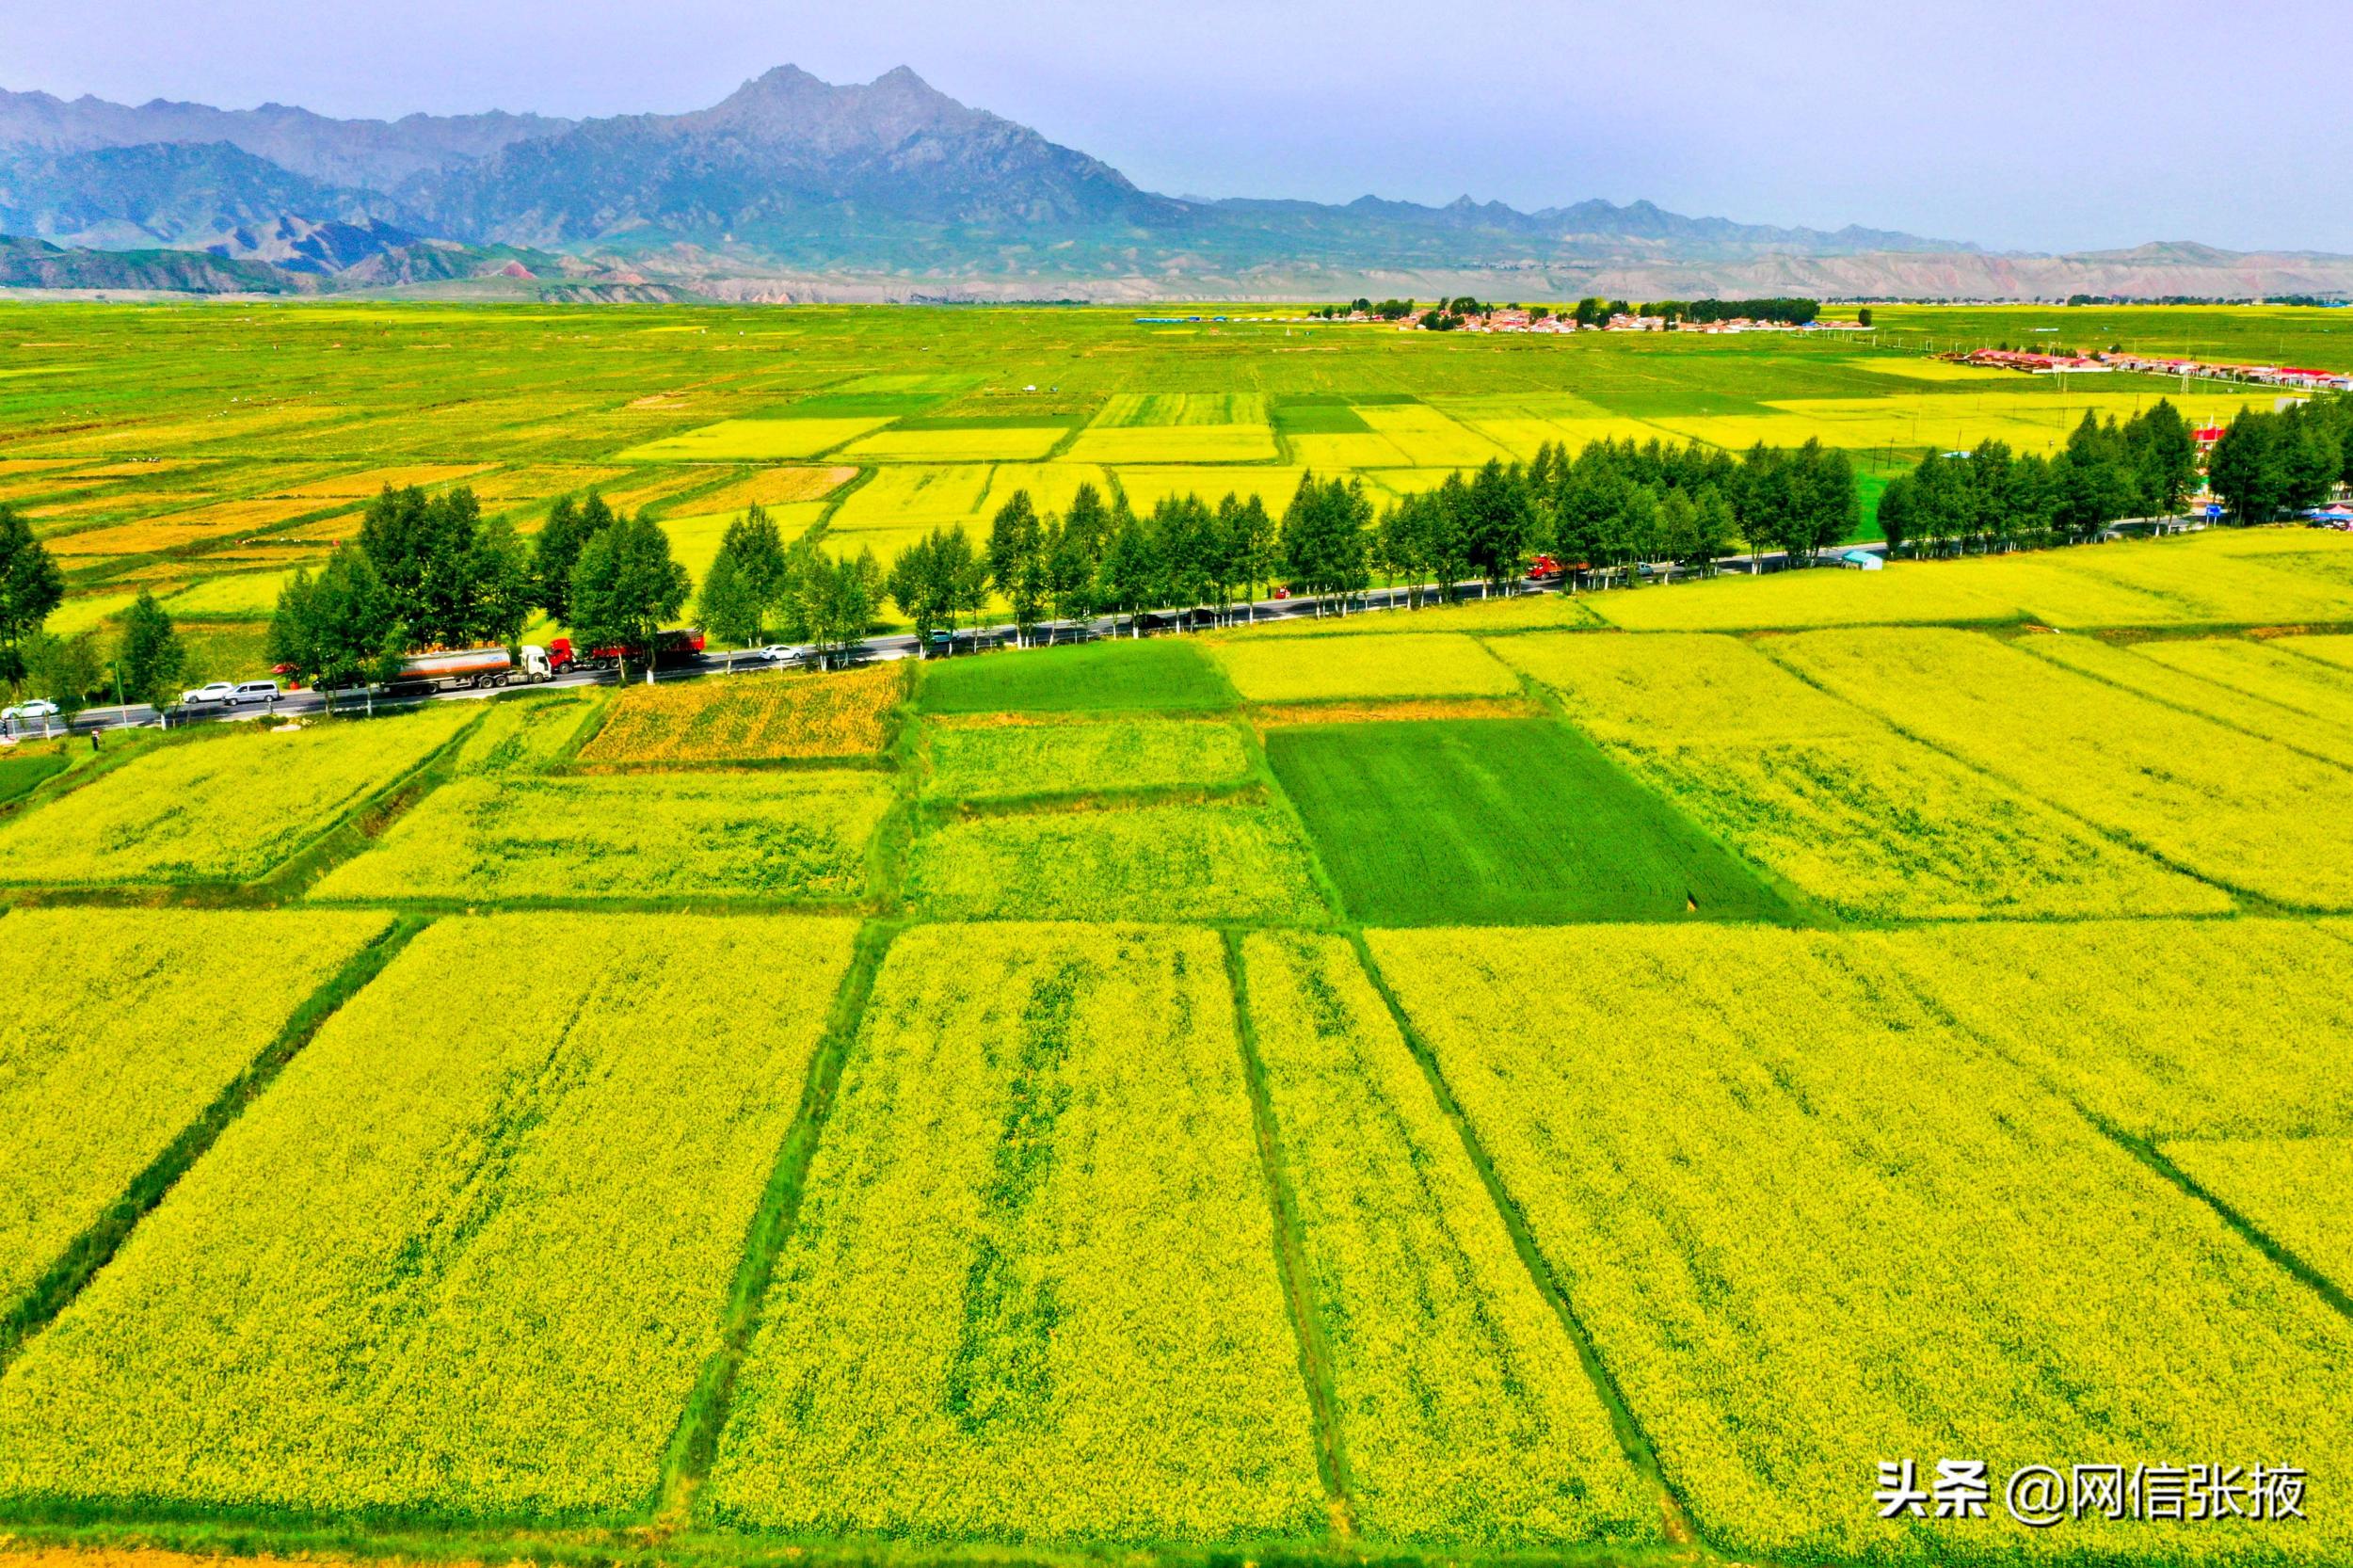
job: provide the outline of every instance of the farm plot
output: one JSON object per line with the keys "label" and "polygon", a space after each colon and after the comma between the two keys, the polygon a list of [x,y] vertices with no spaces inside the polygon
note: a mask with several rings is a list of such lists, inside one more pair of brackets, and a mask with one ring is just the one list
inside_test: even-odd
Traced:
{"label": "farm plot", "polygon": [[2121,648],[2080,636],[2026,639],[2021,646],[2071,669],[2349,767],[2353,767],[2353,672],[2337,672],[2321,664],[2247,640],[2158,640]]}
{"label": "farm plot", "polygon": [[274,612],[281,593],[293,575],[288,570],[234,573],[205,579],[171,596],[163,605],[173,616],[247,618],[266,617]]}
{"label": "farm plot", "polygon": [[616,454],[616,461],[742,462],[812,458],[890,424],[888,417],[845,417],[840,418],[730,419],[634,446]]}
{"label": "farm plot", "polygon": [[882,468],[840,504],[829,521],[830,531],[839,534],[956,524],[976,525],[991,474],[986,464],[912,464]]}
{"label": "farm plot", "polygon": [[1051,712],[1209,710],[1233,707],[1234,696],[1194,641],[1159,637],[1150,641],[1101,642],[1082,647],[1041,649],[928,662],[921,668],[919,705],[930,713]]}
{"label": "farm plot", "polygon": [[2166,1144],[2162,1152],[2201,1186],[2341,1288],[2353,1291],[2353,1136],[2322,1138],[2193,1141]]}
{"label": "farm plot", "polygon": [[[1555,932],[1378,932],[1372,949],[1602,1356],[1709,1541],[1733,1555],[1945,1561],[2072,1553],[2145,1561],[2330,1560],[2353,1546],[2353,1519],[2314,1515],[2310,1525],[2075,1518],[2039,1537],[2003,1512],[1998,1480],[2027,1464],[2180,1464],[2191,1454],[2305,1454],[2314,1495],[2353,1463],[2353,1416],[2337,1393],[2353,1366],[2353,1327],[2212,1213],[1877,973],[1877,949],[1849,938],[1756,928],[1631,926]],[[1985,1519],[1877,1518],[1870,1493],[1878,1462],[1915,1457],[1925,1480],[1945,1456],[1984,1460],[1997,1491]],[[1526,1005],[1529,975],[1558,977],[1540,1009]]]}
{"label": "farm plot", "polygon": [[504,699],[491,704],[479,724],[463,739],[452,759],[452,770],[460,776],[540,773],[563,758],[573,742],[602,710],[606,699],[601,693]]}
{"label": "farm plot", "polygon": [[2341,634],[2307,635],[2280,640],[2274,646],[2306,659],[2343,669],[2353,670],[2353,635]]}
{"label": "farm plot", "polygon": [[1879,718],[1809,686],[1739,640],[1709,634],[1656,633],[1640,636],[1545,635],[1497,640],[1498,654],[1560,693],[1572,717],[1621,764],[1744,855],[1849,919],[1925,919],[2220,912],[2233,906],[2229,895],[2110,840],[2029,795],[2010,790],[1929,746],[1896,734]]}
{"label": "farm plot", "polygon": [[2245,920],[2225,921],[2121,921],[2041,926],[1957,926],[1876,937],[1890,961],[1945,1013],[2022,1067],[2046,1080],[2109,1124],[2142,1137],[2267,1137],[2353,1132],[2353,1084],[2344,1067],[2353,1045],[2353,1000],[2343,983],[2347,949],[2325,930],[2298,920]]}
{"label": "farm plot", "polygon": [[312,895],[321,900],[536,901],[583,904],[645,898],[772,902],[852,900],[865,893],[868,882],[867,845],[888,803],[888,781],[876,772],[759,771],[558,777],[470,777],[445,784],[405,816],[369,851],[335,869]]}
{"label": "farm plot", "polygon": [[1316,1534],[1324,1519],[1311,1418],[1284,1302],[1219,940],[1176,928],[920,927],[898,939],[879,977],[737,1389],[702,1506],[728,1525],[924,1541],[1209,1542]]}
{"label": "farm plot", "polygon": [[609,705],[604,724],[579,752],[583,763],[667,763],[840,758],[879,753],[888,740],[890,715],[907,691],[907,673],[898,666],[877,665],[840,674],[773,672],[745,673],[716,680],[626,688]]}
{"label": "farm plot", "polygon": [[1358,1527],[1369,1540],[1503,1548],[1656,1538],[1658,1508],[1626,1460],[1562,1321],[1535,1285],[1430,1085],[1345,939],[1321,935],[1258,933],[1244,940],[1251,1016],[1284,1164],[1294,1194]]}
{"label": "farm plot", "polygon": [[2353,782],[2345,770],[2082,676],[1978,633],[1926,630],[1811,632],[1766,644],[1776,659],[1927,742],[2218,885],[2300,905],[2340,908],[2353,905]]}
{"label": "farm plot", "polygon": [[773,467],[757,469],[744,477],[696,498],[696,505],[716,512],[733,512],[757,504],[769,508],[820,501],[856,475],[857,470],[851,466],[837,465],[822,467]]}
{"label": "farm plot", "polygon": [[[473,1516],[621,1514],[646,1503],[696,1375],[720,1338],[720,1309],[851,948],[850,921],[536,915],[444,920],[426,931],[333,1018],[133,1234],[119,1256],[0,1380],[0,1495],[33,1501]],[[563,952],[562,964],[504,961],[534,950]]]}
{"label": "farm plot", "polygon": [[1299,488],[1305,471],[1299,467],[1242,466],[1223,469],[1173,464],[1129,465],[1116,471],[1119,487],[1131,507],[1140,515],[1148,512],[1161,501],[1197,495],[1213,504],[1229,492],[1245,501],[1256,496],[1272,516],[1279,518]]}
{"label": "farm plot", "polygon": [[909,899],[933,919],[1008,919],[1310,921],[1329,917],[1317,888],[1307,849],[1288,813],[1270,804],[1160,804],[978,816],[933,825],[916,840],[906,879]]}
{"label": "farm plot", "polygon": [[1491,459],[1508,459],[1512,455],[1477,432],[1424,404],[1364,407],[1359,415],[1370,428],[1404,454],[1410,465],[1450,468],[1478,466]]}
{"label": "farm plot", "polygon": [[1669,920],[1695,912],[1712,918],[1773,918],[1789,913],[1782,899],[1745,866],[1662,802],[1622,775],[1591,743],[1555,722],[1523,719],[1464,719],[1288,728],[1269,731],[1266,749],[1275,775],[1297,807],[1351,917],[1369,924],[1551,923],[1588,920]]}
{"label": "farm plot", "polygon": [[368,721],[331,721],[285,731],[239,725],[161,746],[30,813],[0,822],[0,880],[19,885],[117,885],[142,882],[246,882],[262,876],[323,833],[365,798],[414,770],[475,715],[445,703],[409,715]]}
{"label": "farm plot", "polygon": [[1091,722],[1010,722],[984,717],[972,723],[934,722],[926,737],[926,770],[921,788],[925,797],[946,800],[990,801],[1043,796],[1237,785],[1249,778],[1252,764],[1241,732],[1227,723],[1130,717]]}
{"label": "farm plot", "polygon": [[[0,1318],[263,1049],[312,991],[389,923],[382,915],[32,910],[0,919],[0,968],[20,978],[0,1018]],[[224,952],[237,955],[238,983],[224,988],[189,983]]]}
{"label": "farm plot", "polygon": [[1057,462],[1006,463],[995,465],[987,490],[977,515],[989,520],[1018,491],[1028,493],[1033,507],[1041,515],[1067,513],[1081,487],[1092,486],[1100,499],[1108,503],[1114,490],[1109,471],[1096,464]]}
{"label": "farm plot", "polygon": [[1513,696],[1520,690],[1517,679],[1476,640],[1460,632],[1438,632],[1409,637],[1360,636],[1330,639],[1221,640],[1213,645],[1214,656],[1244,700],[1257,703],[1347,699]]}
{"label": "farm plot", "polygon": [[913,425],[898,424],[865,437],[840,450],[842,459],[864,462],[985,463],[998,460],[1031,461],[1044,458],[1070,432],[1068,424],[1003,424],[926,422]]}
{"label": "farm plot", "polygon": [[1075,440],[1067,454],[1075,461],[1104,463],[1175,463],[1272,462],[1279,456],[1263,397],[1243,393],[1114,394]]}

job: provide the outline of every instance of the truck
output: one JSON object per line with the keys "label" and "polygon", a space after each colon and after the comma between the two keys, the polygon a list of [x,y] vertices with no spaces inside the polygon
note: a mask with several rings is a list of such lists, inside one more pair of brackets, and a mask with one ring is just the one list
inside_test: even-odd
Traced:
{"label": "truck", "polygon": [[517,660],[504,646],[417,654],[405,660],[398,673],[386,682],[387,690],[453,690],[470,686],[476,689],[504,686],[517,680],[532,683],[551,680],[556,669],[547,649],[535,646],[523,646]]}
{"label": "truck", "polygon": [[[642,666],[647,657],[644,648],[616,645],[577,651],[569,637],[552,638],[546,653],[554,674],[562,674],[574,669],[600,669],[616,667],[625,657],[631,664]],[[652,660],[658,664],[702,654],[705,647],[705,633],[696,629],[668,629],[657,633]]]}

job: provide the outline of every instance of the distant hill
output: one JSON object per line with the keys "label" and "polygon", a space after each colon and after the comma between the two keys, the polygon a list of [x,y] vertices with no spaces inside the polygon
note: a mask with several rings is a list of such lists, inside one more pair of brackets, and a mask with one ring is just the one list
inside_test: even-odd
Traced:
{"label": "distant hill", "polygon": [[2071,257],[1997,256],[1964,243],[1853,226],[1834,231],[1757,225],[1594,200],[1529,212],[1465,198],[1440,207],[1366,197],[1349,203],[1178,198],[1144,191],[1101,161],[937,91],[904,67],[863,85],[834,86],[788,65],[764,73],[707,110],[576,120],[507,114],[344,121],[277,104],[239,112],[161,101],[137,106],[0,91],[0,231],[88,249],[190,249],[333,280],[336,288],[416,286],[441,266],[465,281],[501,246],[564,258],[566,297],[694,294],[736,299],[1294,297],[1470,293],[1497,298],[1652,297],[1802,293],[1830,296],[2005,297],[2089,294],[2353,293],[2353,259],[2242,256],[2185,245]]}

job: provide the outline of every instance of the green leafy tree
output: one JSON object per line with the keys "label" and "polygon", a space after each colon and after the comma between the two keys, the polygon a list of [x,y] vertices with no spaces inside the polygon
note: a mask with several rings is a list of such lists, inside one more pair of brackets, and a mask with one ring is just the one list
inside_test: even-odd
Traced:
{"label": "green leafy tree", "polygon": [[[1006,601],[1014,616],[1017,643],[1027,645],[1045,612],[1050,596],[1049,572],[1045,559],[1046,531],[1026,489],[1017,489],[998,511],[992,522],[984,567],[986,578]],[[960,576],[950,594],[951,601],[960,606],[968,596]],[[980,601],[985,603],[984,586]]]}
{"label": "green leafy tree", "polygon": [[587,542],[616,521],[616,513],[598,492],[591,488],[583,503],[568,493],[552,503],[549,518],[535,540],[533,565],[539,604],[553,620],[569,626],[571,619],[570,584],[581,554]]}
{"label": "green leafy tree", "polygon": [[722,545],[699,587],[697,601],[700,621],[712,636],[730,648],[728,667],[731,674],[734,649],[749,648],[761,640],[766,607],[740,558]]}
{"label": "green leafy tree", "polygon": [[105,676],[103,653],[95,632],[87,631],[67,637],[37,632],[25,646],[28,683],[36,694],[55,704],[63,722],[70,727],[72,718],[89,705],[92,694],[100,688]]}
{"label": "green leafy tree", "polygon": [[286,664],[321,693],[331,714],[335,691],[356,684],[367,686],[371,712],[374,686],[395,678],[403,663],[406,632],[387,590],[365,552],[348,543],[337,549],[315,577],[301,568],[281,591],[268,639],[273,660]]}
{"label": "green leafy tree", "polygon": [[1050,524],[1045,551],[1048,595],[1055,617],[1081,623],[1096,615],[1099,536],[1080,526],[1075,506],[1072,515]]}
{"label": "green leafy tree", "polygon": [[1100,605],[1114,616],[1128,615],[1131,635],[1141,636],[1138,615],[1148,603],[1161,574],[1149,531],[1124,507],[1115,508],[1112,528],[1097,575],[1097,590]]}
{"label": "green leafy tree", "polygon": [[1877,511],[1877,520],[1891,557],[1898,553],[1908,539],[1913,537],[1913,512],[1916,483],[1913,476],[1900,474],[1890,479],[1881,495]]}
{"label": "green leafy tree", "polygon": [[787,553],[781,534],[764,506],[754,503],[742,517],[729,524],[721,541],[721,552],[734,554],[739,568],[765,611],[780,605],[786,590]]}
{"label": "green leafy tree", "polygon": [[409,647],[456,646],[470,641],[476,628],[476,535],[480,522],[479,504],[471,489],[462,488],[433,497],[415,485],[397,490],[387,485],[364,513],[359,541],[381,581]]}
{"label": "green leafy tree", "polygon": [[641,516],[617,519],[587,542],[575,568],[570,593],[573,632],[588,648],[614,646],[622,648],[621,679],[628,680],[628,650],[643,649],[648,683],[654,679],[654,652],[662,624],[679,615],[693,587],[686,570],[672,558],[669,536],[655,521]]}
{"label": "green leafy tree", "polygon": [[469,566],[467,625],[460,640],[517,648],[538,598],[531,548],[504,517],[484,523],[474,532]]}
{"label": "green leafy tree", "polygon": [[151,591],[142,589],[123,616],[117,648],[116,664],[125,702],[147,704],[160,711],[169,706],[179,690],[188,664],[188,652],[168,613],[164,610]]}
{"label": "green leafy tree", "polygon": [[12,506],[0,504],[0,681],[21,688],[28,675],[24,648],[63,599],[63,575],[44,545],[33,536],[29,522]]}

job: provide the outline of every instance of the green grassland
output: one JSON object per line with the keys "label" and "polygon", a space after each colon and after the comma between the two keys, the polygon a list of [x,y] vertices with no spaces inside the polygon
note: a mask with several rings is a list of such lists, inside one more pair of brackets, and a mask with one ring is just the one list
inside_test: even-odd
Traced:
{"label": "green grassland", "polygon": [[[1485,337],[1241,319],[1214,328],[1149,329],[1118,310],[607,309],[264,304],[227,306],[12,305],[0,377],[0,500],[24,508],[68,568],[73,596],[60,627],[107,624],[143,585],[205,624],[199,675],[255,674],[275,584],[357,531],[359,510],[382,484],[466,485],[529,532],[556,494],[597,485],[614,501],[656,511],[694,571],[705,566],[726,521],[760,498],[787,530],[888,555],[937,524],[981,526],[1017,487],[1057,510],[1086,482],[1146,509],[1167,494],[1256,494],[1279,512],[1305,469],[1357,473],[1378,504],[1433,484],[1456,469],[1601,438],[1700,441],[1732,450],[1818,437],[1858,458],[1866,491],[1923,452],[1997,436],[2022,448],[2054,447],[2088,410],[2126,415],[2168,394],[2201,420],[2269,395],[2110,376],[2091,386],[1939,366],[1910,350],[1777,336]],[[2341,312],[2153,312],[2143,337],[2179,336],[2188,347],[2292,348],[2323,364]],[[1967,333],[1983,313],[1890,311],[1891,328]]]}
{"label": "green grassland", "polygon": [[[2353,1256],[2344,1243],[2353,1037],[2353,538],[2274,528],[2067,551],[1496,600],[807,674],[755,673],[448,702],[410,714],[203,726],[0,753],[0,1550],[57,1545],[607,1568],[2009,1568],[2023,1561],[2309,1568],[2352,1560]],[[146,555],[67,554],[84,625],[152,585],[207,636],[250,636],[264,584],[345,533],[376,482],[466,483],[524,520],[593,477],[700,539],[752,501],[802,508],[838,549],[899,526],[861,495],[1000,497],[1009,472],[1122,487],[1176,473],[1234,488],[1347,458],[1390,492],[1537,439],[1853,418],[2062,416],[2077,394],[1861,347],[1777,339],[1492,341],[1268,322],[1152,333],[1112,311],[75,310],[24,307],[8,354],[104,369],[0,379],[0,479],[50,536],[173,527]],[[2008,1465],[2297,1463],[2311,1474],[2306,1523],[2084,1520],[2032,1536],[1999,1515]],[[1877,1464],[1971,1454],[1993,1464],[1992,1517],[1877,1519]],[[1181,448],[1164,461],[1085,456],[1087,439]]]}

